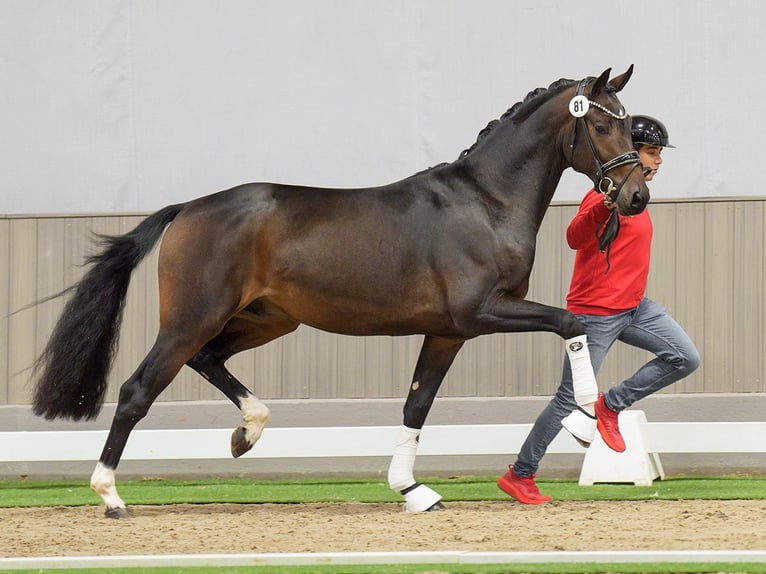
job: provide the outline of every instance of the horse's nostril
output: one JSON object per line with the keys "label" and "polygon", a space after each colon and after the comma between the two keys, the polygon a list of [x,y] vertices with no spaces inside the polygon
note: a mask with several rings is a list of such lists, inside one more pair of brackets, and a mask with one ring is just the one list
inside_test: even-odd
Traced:
{"label": "horse's nostril", "polygon": [[638,207],[642,206],[644,202],[642,196],[640,192],[635,192],[632,196],[631,206],[634,207]]}

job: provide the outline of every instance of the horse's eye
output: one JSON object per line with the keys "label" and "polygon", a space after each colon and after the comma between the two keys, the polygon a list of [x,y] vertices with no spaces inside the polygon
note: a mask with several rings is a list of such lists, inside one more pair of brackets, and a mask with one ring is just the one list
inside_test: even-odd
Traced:
{"label": "horse's eye", "polygon": [[601,135],[606,135],[609,133],[609,129],[607,125],[601,124],[596,124],[595,127],[596,132]]}

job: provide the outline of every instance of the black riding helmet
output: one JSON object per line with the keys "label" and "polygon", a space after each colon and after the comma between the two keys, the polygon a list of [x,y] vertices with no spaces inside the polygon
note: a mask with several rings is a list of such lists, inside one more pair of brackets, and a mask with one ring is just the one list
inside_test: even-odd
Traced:
{"label": "black riding helmet", "polygon": [[645,115],[632,116],[631,133],[632,139],[634,146],[645,145],[653,145],[672,148],[675,147],[669,143],[668,133],[663,123],[656,119]]}

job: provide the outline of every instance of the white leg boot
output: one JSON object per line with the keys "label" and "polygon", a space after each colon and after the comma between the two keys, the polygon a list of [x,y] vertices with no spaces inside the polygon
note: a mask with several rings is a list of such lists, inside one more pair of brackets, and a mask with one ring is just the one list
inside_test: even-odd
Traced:
{"label": "white leg boot", "polygon": [[598,396],[598,389],[589,354],[586,334],[565,340],[566,350],[571,366],[575,399],[578,407],[562,420],[563,427],[574,436],[579,443],[587,448],[594,439],[596,431],[596,421],[594,406]]}
{"label": "white leg boot", "polygon": [[388,481],[391,489],[400,492],[405,498],[404,512],[422,512],[431,509],[438,509],[442,507],[440,503],[441,496],[430,488],[415,481],[414,476],[414,464],[421,430],[403,426],[388,470]]}

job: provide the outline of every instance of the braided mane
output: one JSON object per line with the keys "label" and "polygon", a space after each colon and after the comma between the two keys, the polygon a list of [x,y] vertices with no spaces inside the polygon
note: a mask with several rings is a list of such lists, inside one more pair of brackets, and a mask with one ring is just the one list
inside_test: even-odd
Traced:
{"label": "braided mane", "polygon": [[554,82],[547,88],[537,88],[529,92],[522,102],[517,102],[497,119],[492,120],[479,133],[475,143],[461,153],[459,157],[464,157],[471,153],[484,138],[498,125],[510,119],[516,123],[522,122],[540,106],[554,96],[573,84],[576,80],[566,79],[562,78]]}

